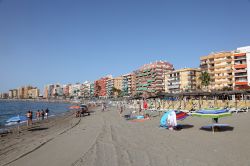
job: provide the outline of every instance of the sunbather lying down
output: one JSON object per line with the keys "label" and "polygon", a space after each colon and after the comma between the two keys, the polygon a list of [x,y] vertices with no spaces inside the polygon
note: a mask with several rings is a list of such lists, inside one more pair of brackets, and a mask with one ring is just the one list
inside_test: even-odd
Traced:
{"label": "sunbather lying down", "polygon": [[125,115],[126,120],[129,120],[133,122],[141,122],[147,120],[151,119],[150,118],[149,114],[144,114],[146,115],[134,116]]}

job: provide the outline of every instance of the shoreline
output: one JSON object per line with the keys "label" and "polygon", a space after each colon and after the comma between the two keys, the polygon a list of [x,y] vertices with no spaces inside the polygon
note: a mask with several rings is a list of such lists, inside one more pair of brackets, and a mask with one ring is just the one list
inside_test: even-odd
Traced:
{"label": "shoreline", "polygon": [[[26,123],[20,125],[19,134],[16,126],[11,126],[9,129],[12,131],[9,133],[0,135],[0,165],[3,166],[8,165],[13,162],[21,158],[38,149],[54,139],[59,136],[65,133],[78,125],[82,118],[75,118],[75,114],[74,111],[68,111],[59,115],[50,117],[50,118],[38,121],[33,121],[33,124],[29,126],[26,126]],[[91,107],[90,109],[91,111],[95,108]],[[17,145],[18,142],[21,145]],[[27,146],[30,142],[31,144]],[[36,139],[32,138],[35,137]]]}

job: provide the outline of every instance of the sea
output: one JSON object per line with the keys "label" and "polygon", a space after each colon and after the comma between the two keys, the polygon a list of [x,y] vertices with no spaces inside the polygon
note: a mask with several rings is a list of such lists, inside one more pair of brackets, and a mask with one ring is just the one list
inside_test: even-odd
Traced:
{"label": "sea", "polygon": [[0,128],[2,128],[9,125],[6,122],[9,118],[20,115],[21,116],[26,116],[27,111],[31,110],[32,112],[33,110],[33,116],[35,116],[36,111],[39,110],[44,110],[48,108],[49,110],[49,116],[55,116],[66,113],[68,110],[69,112],[69,107],[73,104],[68,103],[54,102],[32,101],[18,101],[4,100],[0,100]]}

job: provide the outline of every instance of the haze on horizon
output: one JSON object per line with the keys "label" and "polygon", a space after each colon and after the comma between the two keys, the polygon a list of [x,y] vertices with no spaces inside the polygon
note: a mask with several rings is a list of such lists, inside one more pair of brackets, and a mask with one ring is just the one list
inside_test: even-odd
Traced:
{"label": "haze on horizon", "polygon": [[74,83],[88,80],[93,81],[108,74],[116,76],[132,72],[144,64],[159,60],[165,60],[173,64],[176,69],[186,67],[199,67],[199,57],[213,52],[234,50],[238,47],[250,45],[249,21],[250,11],[250,0],[203,0],[189,0],[185,1],[177,0],[137,0],[109,0],[105,1],[95,0],[0,0],[0,92],[5,92],[13,88],[17,88],[24,85],[32,85],[43,89],[45,84],[54,83]]}

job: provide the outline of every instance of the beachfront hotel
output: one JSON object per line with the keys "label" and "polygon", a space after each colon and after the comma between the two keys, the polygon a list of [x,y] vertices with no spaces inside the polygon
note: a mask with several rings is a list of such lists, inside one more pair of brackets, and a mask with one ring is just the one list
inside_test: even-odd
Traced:
{"label": "beachfront hotel", "polygon": [[170,93],[171,93],[190,92],[198,90],[200,87],[200,82],[199,78],[201,74],[201,70],[198,68],[183,68],[185,69],[181,69],[168,72],[165,77],[165,92]]}
{"label": "beachfront hotel", "polygon": [[156,62],[148,64],[146,64],[134,72],[136,77],[136,93],[138,94],[142,94],[145,92],[149,93],[154,94],[161,92],[165,92],[165,74],[170,71],[174,70],[173,65],[168,62],[164,61],[156,61]]}

